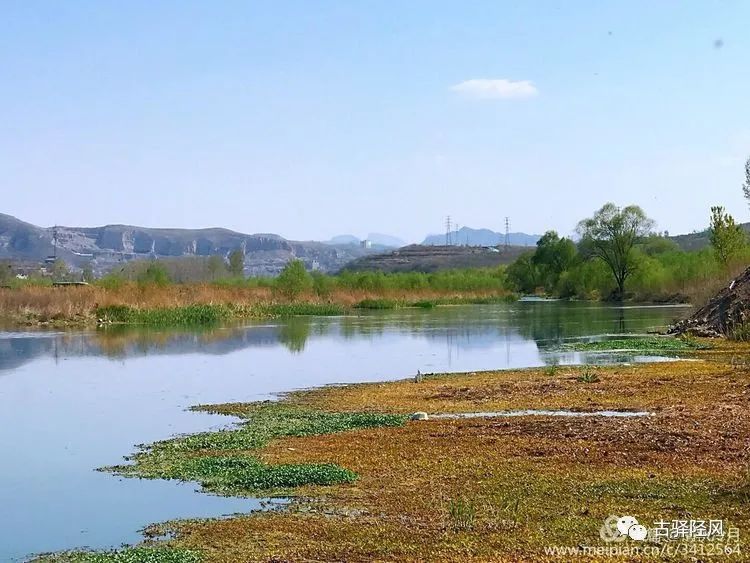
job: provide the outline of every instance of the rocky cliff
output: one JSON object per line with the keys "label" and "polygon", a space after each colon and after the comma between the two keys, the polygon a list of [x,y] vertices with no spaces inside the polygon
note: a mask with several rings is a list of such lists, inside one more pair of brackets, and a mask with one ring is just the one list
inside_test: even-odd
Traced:
{"label": "rocky cliff", "polygon": [[54,236],[57,235],[57,255],[73,267],[81,268],[90,264],[97,273],[103,273],[121,263],[137,259],[218,255],[226,257],[232,250],[241,249],[245,252],[245,270],[248,275],[275,275],[293,257],[304,261],[309,269],[318,268],[324,271],[336,271],[350,261],[375,251],[352,245],[333,245],[310,241],[292,241],[275,234],[245,234],[221,228],[197,229],[174,229],[148,228],[125,225],[108,225],[100,227],[40,227],[20,220],[10,215],[0,214],[0,258],[41,262],[54,251]]}

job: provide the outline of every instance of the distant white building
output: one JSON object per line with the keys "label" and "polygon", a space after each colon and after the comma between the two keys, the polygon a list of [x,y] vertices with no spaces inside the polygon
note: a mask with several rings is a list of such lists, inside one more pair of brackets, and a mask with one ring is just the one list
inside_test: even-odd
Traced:
{"label": "distant white building", "polygon": [[372,241],[368,239],[363,239],[365,240],[360,241],[360,246],[363,248],[368,249],[372,247]]}

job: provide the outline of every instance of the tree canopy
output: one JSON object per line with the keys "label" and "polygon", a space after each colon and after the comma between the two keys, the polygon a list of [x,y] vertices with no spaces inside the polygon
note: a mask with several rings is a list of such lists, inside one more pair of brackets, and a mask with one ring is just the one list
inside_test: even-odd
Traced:
{"label": "tree canopy", "polygon": [[612,203],[607,203],[590,218],[580,221],[576,230],[581,237],[581,248],[584,253],[592,257],[602,260],[609,268],[614,278],[617,288],[615,297],[621,300],[624,295],[626,282],[629,276],[635,271],[636,263],[633,248],[638,240],[648,235],[655,226],[654,220],[648,218],[640,207],[633,205],[621,208]]}
{"label": "tree canopy", "polygon": [[729,266],[733,258],[743,249],[747,242],[746,235],[741,226],[737,225],[733,217],[725,211],[723,207],[719,206],[715,206],[711,208],[711,214],[709,234],[710,242],[714,249],[718,261],[725,268]]}
{"label": "tree canopy", "polygon": [[539,279],[548,291],[553,291],[556,287],[562,273],[569,269],[575,262],[577,258],[577,250],[575,244],[569,238],[562,238],[553,230],[549,230],[538,240],[536,250],[531,259],[538,271]]}

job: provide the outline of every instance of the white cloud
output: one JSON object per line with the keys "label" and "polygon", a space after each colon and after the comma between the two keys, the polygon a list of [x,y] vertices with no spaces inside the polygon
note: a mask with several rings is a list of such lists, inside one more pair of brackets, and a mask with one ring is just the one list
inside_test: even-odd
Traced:
{"label": "white cloud", "polygon": [[491,79],[470,79],[452,86],[451,90],[471,98],[478,99],[519,99],[532,97],[538,95],[538,90],[531,81],[525,80]]}

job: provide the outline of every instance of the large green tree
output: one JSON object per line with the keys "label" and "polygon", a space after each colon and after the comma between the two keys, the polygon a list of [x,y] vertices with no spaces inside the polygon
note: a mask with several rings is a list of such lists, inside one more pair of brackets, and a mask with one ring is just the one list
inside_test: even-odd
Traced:
{"label": "large green tree", "polygon": [[590,218],[580,221],[577,228],[578,233],[581,237],[581,249],[587,255],[603,261],[608,267],[613,275],[616,286],[615,298],[622,299],[625,292],[626,281],[635,270],[636,266],[636,258],[633,252],[633,248],[637,241],[650,233],[656,223],[648,217],[640,207],[633,205],[621,208],[612,203],[607,203]]}
{"label": "large green tree", "polygon": [[313,287],[313,278],[306,270],[302,261],[298,259],[293,259],[288,262],[275,281],[275,288],[288,299],[293,300],[306,291],[310,291]]}
{"label": "large green tree", "polygon": [[516,290],[523,293],[530,293],[534,292],[539,284],[539,272],[533,259],[535,253],[527,252],[522,254],[512,263],[507,268],[506,272],[508,279]]}
{"label": "large green tree", "polygon": [[547,231],[538,241],[536,250],[531,259],[538,271],[539,276],[547,291],[554,291],[562,274],[573,266],[577,257],[577,250],[575,244],[569,238],[560,238],[556,231]]}
{"label": "large green tree", "polygon": [[737,225],[734,219],[730,214],[726,213],[723,207],[719,206],[715,206],[711,208],[711,214],[709,234],[711,244],[714,249],[718,262],[725,268],[729,266],[732,260],[745,246],[747,242],[746,235],[741,226]]}

